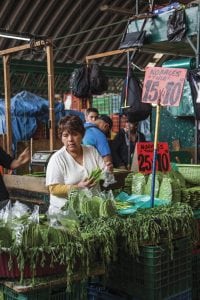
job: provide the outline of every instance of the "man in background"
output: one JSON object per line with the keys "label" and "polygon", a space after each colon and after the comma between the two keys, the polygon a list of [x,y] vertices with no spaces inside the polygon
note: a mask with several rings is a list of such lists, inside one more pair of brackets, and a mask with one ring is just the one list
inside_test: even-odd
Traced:
{"label": "man in background", "polygon": [[111,152],[107,137],[109,137],[111,129],[113,124],[112,120],[109,116],[105,115],[101,115],[101,116],[92,123],[93,122],[85,122],[84,126],[86,130],[82,143],[85,145],[91,145],[95,147],[99,153],[103,158],[105,163],[110,162],[108,163],[112,164],[112,161]]}
{"label": "man in background", "polygon": [[145,142],[145,136],[139,131],[138,130],[138,122],[131,121],[127,118],[125,125],[125,127],[121,129],[120,130],[112,141],[111,145],[113,164],[115,168],[125,169],[129,170],[130,168],[132,159],[134,154],[135,146],[137,142]]}
{"label": "man in background", "polygon": [[95,121],[98,119],[99,113],[97,108],[88,108],[86,111],[85,115],[86,121],[86,123],[90,123],[95,124]]}

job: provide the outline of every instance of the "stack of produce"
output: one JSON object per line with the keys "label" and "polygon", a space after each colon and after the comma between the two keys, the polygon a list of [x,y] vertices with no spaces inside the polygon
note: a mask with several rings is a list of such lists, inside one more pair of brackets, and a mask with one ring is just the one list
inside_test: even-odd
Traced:
{"label": "stack of produce", "polygon": [[181,190],[181,201],[188,204],[194,209],[199,209],[200,207],[200,186],[194,186],[196,187],[186,188]]}
{"label": "stack of produce", "polygon": [[[62,270],[66,271],[68,284],[70,284],[72,277],[75,272],[79,272],[83,278],[87,277],[96,260],[96,256],[95,249],[101,239],[101,246],[102,252],[99,258],[100,262],[102,261],[107,262],[114,255],[113,248],[115,248],[112,243],[110,237],[110,228],[105,228],[104,232],[95,232],[95,235],[88,233],[81,229],[80,222],[76,215],[69,210],[63,211],[59,214],[48,219],[47,215],[39,215],[39,207],[37,212],[21,214],[20,216],[14,215],[6,210],[2,212],[0,224],[0,241],[1,255],[0,259],[3,263],[3,258],[7,257],[7,261],[4,261],[4,267],[7,264],[6,268],[0,268],[0,278],[12,276],[15,277],[20,273],[22,282],[27,273],[25,270],[28,264],[29,269],[28,276],[37,276],[37,271],[39,267],[44,269],[43,276],[50,275],[45,273],[46,264],[52,268],[59,266],[64,266]],[[104,216],[109,214],[113,207],[111,205],[107,205],[102,201],[101,211]],[[13,269],[17,263],[18,272],[13,273]],[[90,218],[95,210],[91,209],[88,217]],[[111,256],[108,258],[108,249]],[[9,273],[8,269],[12,271]]]}
{"label": "stack of produce", "polygon": [[125,182],[123,190],[125,192],[128,194],[131,194],[132,178],[133,174],[131,173],[130,173],[126,176],[125,181]]}
{"label": "stack of produce", "polygon": [[[10,259],[8,263],[10,269],[12,269],[14,258],[17,262],[21,276],[23,280],[24,268],[28,265],[31,270],[33,278],[37,274],[36,270],[38,265],[45,268],[47,264],[53,267],[57,264],[65,266],[68,286],[72,279],[74,272],[79,272],[85,279],[89,274],[92,267],[93,270],[95,262],[102,264],[105,268],[109,268],[109,264],[117,258],[118,248],[123,244],[130,255],[135,256],[139,254],[141,245],[156,245],[160,243],[164,240],[166,245],[171,249],[173,255],[173,246],[172,241],[177,237],[187,236],[192,237],[193,233],[192,220],[193,222],[193,213],[191,209],[188,205],[179,203],[147,209],[138,210],[135,214],[127,217],[121,217],[116,214],[116,205],[110,193],[95,195],[91,195],[89,191],[73,191],[70,195],[68,203],[60,213],[50,218],[46,215],[39,215],[39,210],[32,212],[27,212],[21,216],[6,213],[1,214],[0,231],[0,237],[1,255],[5,253],[9,254]],[[4,277],[4,274],[0,274],[0,277]]]}
{"label": "stack of produce", "polygon": [[[181,189],[186,186],[185,185],[185,181],[181,174],[177,172],[172,170],[171,172],[167,173],[165,173],[157,172],[155,178],[155,189],[154,194],[157,198],[170,201],[177,202],[181,201]],[[126,187],[124,191],[134,194],[143,195],[151,195],[152,181],[152,174],[148,175],[145,175],[141,173],[133,173],[128,175],[125,181],[126,183]],[[128,189],[131,188],[131,191]]]}

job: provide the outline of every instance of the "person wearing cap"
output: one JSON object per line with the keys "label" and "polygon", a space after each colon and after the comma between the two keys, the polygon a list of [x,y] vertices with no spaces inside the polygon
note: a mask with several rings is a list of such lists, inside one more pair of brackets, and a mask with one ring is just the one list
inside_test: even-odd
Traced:
{"label": "person wearing cap", "polygon": [[102,156],[105,163],[112,165],[111,149],[110,148],[107,137],[109,138],[113,123],[111,118],[106,115],[102,115],[93,123],[86,122],[84,125],[86,130],[84,137],[82,141],[83,145],[90,145],[95,147],[101,156]]}
{"label": "person wearing cap", "polygon": [[111,146],[112,154],[113,164],[115,168],[126,169],[130,169],[131,162],[133,154],[134,154],[135,144],[138,142],[145,142],[145,137],[142,133],[138,131],[138,122],[136,122],[132,120],[127,119],[125,123],[125,127],[121,129],[120,130],[116,135],[112,142]]}

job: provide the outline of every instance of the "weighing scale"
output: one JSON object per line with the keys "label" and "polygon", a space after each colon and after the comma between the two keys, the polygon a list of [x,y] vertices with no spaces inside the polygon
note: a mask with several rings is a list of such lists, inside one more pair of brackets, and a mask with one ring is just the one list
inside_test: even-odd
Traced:
{"label": "weighing scale", "polygon": [[33,167],[38,166],[43,168],[43,172],[45,173],[46,171],[47,165],[51,156],[57,151],[55,150],[51,151],[47,151],[43,150],[45,151],[38,151],[34,153],[31,159],[31,164],[30,162],[29,169],[30,173],[32,173],[33,169]]}

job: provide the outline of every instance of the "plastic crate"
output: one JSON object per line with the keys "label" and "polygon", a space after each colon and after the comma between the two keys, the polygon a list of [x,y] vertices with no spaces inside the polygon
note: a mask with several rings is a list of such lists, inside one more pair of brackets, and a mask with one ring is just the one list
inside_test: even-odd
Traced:
{"label": "plastic crate", "polygon": [[200,249],[195,249],[194,251],[193,249],[192,262],[192,299],[195,300],[199,300],[200,298]]}
{"label": "plastic crate", "polygon": [[112,94],[111,96],[112,104],[112,114],[119,113],[120,111],[121,102],[121,98],[120,95],[116,94]]}
{"label": "plastic crate", "polygon": [[44,289],[39,289],[33,290],[29,292],[23,293],[18,293],[12,289],[11,289],[7,287],[6,286],[2,287],[3,295],[3,299],[6,300],[87,300],[87,291],[86,284],[75,283],[72,287],[71,291],[69,293],[66,289],[66,286],[58,287],[51,287]]}
{"label": "plastic crate", "polygon": [[93,98],[92,106],[98,109],[99,113],[99,114],[103,114],[110,115],[112,111],[112,102],[110,96],[106,94],[103,95],[94,97]]}
{"label": "plastic crate", "polygon": [[192,297],[192,289],[187,289],[189,290],[186,290],[177,294],[174,295],[166,299],[167,300],[190,300],[194,299]]}
{"label": "plastic crate", "polygon": [[192,283],[192,266],[191,262],[192,258],[192,246],[190,240],[186,238],[184,238],[173,241],[174,250],[172,259],[170,250],[165,245],[157,246],[145,246],[140,249],[140,256],[137,258],[133,258],[121,251],[120,256],[117,262],[113,264],[107,280],[107,286],[117,290],[125,292],[130,295],[141,300],[160,300],[167,299],[186,290],[191,289]]}
{"label": "plastic crate", "polygon": [[124,294],[113,291],[103,287],[104,286],[98,285],[92,285],[88,287],[88,300],[128,300],[128,296]]}
{"label": "plastic crate", "polygon": [[[190,300],[194,299],[192,297],[192,291],[193,290],[190,289],[186,290],[177,294],[170,296],[172,297],[165,298],[162,300]],[[134,297],[130,300],[141,300],[139,299]]]}

